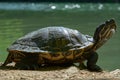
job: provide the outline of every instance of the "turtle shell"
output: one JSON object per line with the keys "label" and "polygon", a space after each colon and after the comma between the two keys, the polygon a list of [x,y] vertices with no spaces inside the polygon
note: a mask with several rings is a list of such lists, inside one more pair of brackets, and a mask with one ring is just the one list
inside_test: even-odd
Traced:
{"label": "turtle shell", "polygon": [[87,47],[88,46],[93,42],[93,38],[89,36],[84,35],[78,31],[76,30],[71,29],[62,27],[46,27],[48,28],[43,28],[33,32],[29,33],[26,35],[20,38],[13,43],[8,49],[8,51],[13,50],[28,52],[33,52],[31,53],[40,52],[56,52],[65,51],[75,48]]}

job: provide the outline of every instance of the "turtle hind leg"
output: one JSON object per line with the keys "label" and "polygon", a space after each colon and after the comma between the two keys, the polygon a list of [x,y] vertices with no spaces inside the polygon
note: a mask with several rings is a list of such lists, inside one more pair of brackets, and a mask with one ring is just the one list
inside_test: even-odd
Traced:
{"label": "turtle hind leg", "polygon": [[88,60],[87,65],[87,69],[91,71],[101,72],[103,70],[97,65],[96,64],[96,63],[98,59],[98,54],[95,52],[91,52],[93,53],[89,53],[91,54],[87,60]]}
{"label": "turtle hind leg", "polygon": [[38,56],[39,57],[36,53],[36,55],[31,53],[28,54],[28,52],[26,57],[25,55],[25,57],[20,60],[22,61],[17,62],[15,65],[16,68],[22,70],[37,70],[39,67],[38,60],[39,60]]}

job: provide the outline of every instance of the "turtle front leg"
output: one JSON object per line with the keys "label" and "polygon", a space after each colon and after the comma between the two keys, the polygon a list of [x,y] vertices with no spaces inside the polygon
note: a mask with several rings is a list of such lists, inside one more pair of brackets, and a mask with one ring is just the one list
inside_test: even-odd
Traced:
{"label": "turtle front leg", "polygon": [[101,72],[103,70],[97,65],[96,64],[96,63],[98,59],[98,54],[96,52],[92,52],[89,54],[92,54],[88,57],[87,61],[88,59],[87,65],[87,69],[91,71]]}

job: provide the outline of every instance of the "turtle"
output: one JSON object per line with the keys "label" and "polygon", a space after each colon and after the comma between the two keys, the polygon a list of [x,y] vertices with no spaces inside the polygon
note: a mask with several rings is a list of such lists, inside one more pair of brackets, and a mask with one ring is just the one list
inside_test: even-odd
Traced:
{"label": "turtle", "polygon": [[72,29],[67,27],[59,26],[55,26],[45,27],[29,33],[22,37],[21,37],[14,42],[13,42],[11,46],[7,48],[7,50],[9,53],[7,58],[3,64],[2,66],[5,66],[10,63],[15,62],[15,67],[19,69],[27,69],[27,70],[31,69],[35,70],[39,68],[44,65],[52,65],[56,64],[57,65],[62,64],[77,63],[84,64],[84,61],[88,61],[86,63],[86,68],[90,71],[94,71],[98,72],[102,71],[102,68],[101,68],[96,64],[98,59],[98,55],[96,51],[99,48],[107,41],[109,40],[116,31],[116,27],[117,27],[114,19],[109,19],[111,20],[107,20],[103,23],[98,26],[95,31],[93,37],[88,35],[83,34],[79,31],[75,29]]}

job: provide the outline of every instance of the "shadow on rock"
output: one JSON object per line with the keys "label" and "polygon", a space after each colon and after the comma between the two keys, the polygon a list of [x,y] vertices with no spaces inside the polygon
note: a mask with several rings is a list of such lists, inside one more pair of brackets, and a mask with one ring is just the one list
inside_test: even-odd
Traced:
{"label": "shadow on rock", "polygon": [[[71,66],[73,65],[71,64],[66,64],[68,65],[64,64],[58,64],[60,65],[56,64],[52,64],[54,65],[48,64],[50,65],[43,65],[39,67],[40,68],[35,70],[39,71],[37,70],[42,71],[50,71],[57,70],[66,69],[70,67]],[[21,69],[17,69],[15,66],[15,63],[8,64],[7,66],[2,66],[2,63],[0,63],[0,70],[19,70]]]}

